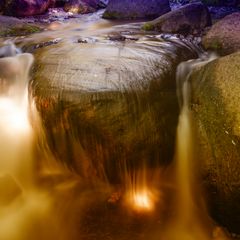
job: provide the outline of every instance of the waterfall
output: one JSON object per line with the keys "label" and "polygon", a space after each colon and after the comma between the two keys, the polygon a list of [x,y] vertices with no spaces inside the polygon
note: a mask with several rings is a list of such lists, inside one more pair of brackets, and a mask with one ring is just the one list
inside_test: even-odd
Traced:
{"label": "waterfall", "polygon": [[29,102],[28,93],[29,72],[34,60],[33,55],[26,53],[21,53],[12,43],[7,43],[0,51],[1,58],[0,59],[0,87],[1,91],[0,96],[0,183],[0,239],[8,240],[19,239],[26,239],[26,230],[31,222],[33,214],[37,214],[41,215],[46,206],[47,202],[39,191],[35,188],[35,181],[34,142],[35,135],[29,119],[29,110],[34,114],[34,103]]}
{"label": "waterfall", "polygon": [[208,213],[204,201],[198,179],[198,160],[197,151],[195,151],[196,147],[193,123],[190,106],[191,96],[191,89],[190,76],[193,70],[210,62],[217,58],[216,54],[205,53],[195,60],[190,60],[182,63],[178,66],[176,75],[177,85],[177,92],[181,111],[180,112],[178,125],[177,129],[175,158],[176,196],[174,203],[175,214],[172,220],[171,219],[167,228],[166,239],[173,240],[181,239],[188,240],[199,240],[222,239],[228,239],[218,227],[214,228],[214,224],[208,215]]}

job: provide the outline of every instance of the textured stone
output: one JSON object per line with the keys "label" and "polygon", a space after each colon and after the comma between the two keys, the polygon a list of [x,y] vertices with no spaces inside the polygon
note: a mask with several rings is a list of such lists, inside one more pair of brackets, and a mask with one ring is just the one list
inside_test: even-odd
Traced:
{"label": "textured stone", "polygon": [[123,177],[123,167],[138,169],[144,162],[151,167],[161,164],[165,164],[172,161],[178,112],[178,106],[175,88],[175,69],[178,62],[187,58],[196,56],[192,52],[180,46],[170,47],[168,42],[166,46],[160,41],[151,40],[137,43],[133,42],[112,42],[108,44],[102,42],[60,46],[56,45],[37,51],[36,56],[36,70],[33,90],[38,108],[41,113],[48,137],[50,147],[59,158],[81,175],[91,177],[97,176],[106,177],[112,182],[119,181],[119,177]]}
{"label": "textured stone", "polygon": [[194,3],[192,4],[188,4],[182,7],[172,11],[150,22],[146,23],[143,27],[143,29],[148,30],[156,30],[161,32],[172,33],[180,33],[187,34],[192,32],[195,30],[200,30],[207,26],[211,24],[211,18],[208,9],[203,4],[199,3]]}
{"label": "textured stone", "polygon": [[213,25],[204,38],[203,37],[202,43],[206,50],[213,50],[223,55],[229,54],[237,51],[240,50],[240,13],[234,13],[232,14],[227,16]]}
{"label": "textured stone", "polygon": [[7,15],[15,16],[19,17],[36,15],[44,13],[52,3],[52,0],[9,0],[5,2],[3,9],[4,14]]}
{"label": "textured stone", "polygon": [[193,88],[193,100],[192,109],[196,125],[199,133],[200,147],[199,154],[203,163],[206,183],[210,193],[209,198],[213,215],[218,222],[227,227],[231,232],[240,232],[239,226],[240,218],[240,208],[239,204],[240,200],[240,104],[239,106],[240,98],[240,69],[239,65],[240,59],[240,52],[217,59],[194,72],[191,77]]}
{"label": "textured stone", "polygon": [[123,1],[115,0],[110,0],[108,4],[105,12],[103,16],[104,18],[113,19],[153,19],[162,15],[169,11],[170,11],[169,1],[167,0],[130,0],[132,1],[126,0],[121,0]]}

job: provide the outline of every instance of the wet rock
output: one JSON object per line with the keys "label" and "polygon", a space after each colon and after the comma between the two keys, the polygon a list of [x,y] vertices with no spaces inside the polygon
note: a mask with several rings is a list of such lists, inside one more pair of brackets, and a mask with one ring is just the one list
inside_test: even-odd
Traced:
{"label": "wet rock", "polygon": [[120,1],[116,0],[110,0],[107,6],[106,10],[103,15],[104,18],[111,19],[153,19],[162,15],[170,11],[169,1],[167,0],[131,0],[133,1],[124,0]]}
{"label": "wet rock", "polygon": [[203,166],[205,183],[208,190],[208,197],[210,208],[215,219],[221,224],[226,227],[232,232],[239,233],[240,211],[240,138],[240,110],[239,106],[240,98],[240,70],[239,66],[240,58],[239,52],[218,59],[197,70],[192,74],[191,79],[193,86],[193,100],[192,109],[199,136],[200,148],[199,153]]}
{"label": "wet rock", "polygon": [[124,166],[138,169],[144,160],[151,167],[171,161],[174,145],[178,111],[178,105],[175,90],[175,76],[174,69],[179,61],[180,61],[196,54],[180,45],[172,47],[161,39],[147,39],[137,42],[103,42],[68,45],[61,46],[57,45],[36,51],[36,61],[34,82],[32,91],[45,126],[49,144],[53,152],[58,158],[85,178],[89,179],[99,177],[103,179],[108,179],[113,183],[120,182]]}
{"label": "wet rock", "polygon": [[3,9],[4,14],[7,15],[15,16],[20,17],[36,15],[41,14],[47,11],[48,8],[52,2],[52,0],[9,0],[5,2]]}
{"label": "wet rock", "polygon": [[88,40],[84,38],[80,38],[80,40],[79,38],[77,42],[80,43],[88,43]]}
{"label": "wet rock", "polygon": [[90,13],[94,12],[99,9],[101,5],[99,0],[69,0],[64,6],[64,10],[68,12],[77,13],[83,14]]}
{"label": "wet rock", "polygon": [[226,7],[222,6],[224,7],[219,6],[221,7],[215,6],[209,6],[208,8],[210,12],[213,22],[215,22],[219,20],[220,19],[224,18],[226,16],[235,12],[239,12],[240,9],[236,7]]}
{"label": "wet rock", "polygon": [[122,34],[114,34],[109,36],[108,35],[108,39],[111,41],[125,41],[126,39],[126,37],[121,35]]}
{"label": "wet rock", "polygon": [[232,53],[237,51],[240,50],[240,24],[239,26],[240,18],[240,13],[234,13],[232,14],[227,16],[212,26],[205,36],[202,41],[203,46],[208,50],[212,50],[216,51],[222,55],[224,55]]}
{"label": "wet rock", "polygon": [[[32,43],[26,46],[22,47],[22,50],[25,52],[31,52],[31,53],[38,49],[47,47],[49,46],[59,44],[57,43],[61,42],[62,39],[60,38],[56,38],[48,41],[44,41],[39,43]],[[19,43],[21,43],[20,41]]]}
{"label": "wet rock", "polygon": [[0,206],[6,206],[16,199],[21,193],[22,191],[21,189],[13,178],[9,175],[1,175],[0,178],[0,193],[1,191],[0,200]]}
{"label": "wet rock", "polygon": [[143,27],[144,30],[156,30],[161,32],[172,33],[178,33],[187,34],[202,30],[205,27],[210,25],[211,23],[211,18],[208,9],[203,4],[199,3],[194,3],[192,4],[188,4],[182,7],[172,11],[150,22],[147,22]]}

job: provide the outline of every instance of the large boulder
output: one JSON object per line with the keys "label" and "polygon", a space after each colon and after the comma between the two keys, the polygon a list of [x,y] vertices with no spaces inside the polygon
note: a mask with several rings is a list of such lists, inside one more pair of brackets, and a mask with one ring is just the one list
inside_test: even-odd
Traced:
{"label": "large boulder", "polygon": [[61,46],[57,45],[37,50],[36,55],[35,77],[33,87],[33,94],[42,117],[51,149],[60,159],[84,177],[91,177],[98,176],[109,179],[113,183],[124,177],[123,172],[128,168],[139,168],[144,162],[147,166],[152,167],[168,163],[173,159],[175,136],[178,114],[178,106],[175,88],[175,69],[179,62],[190,57],[194,58],[195,54],[181,44],[165,43],[161,40],[149,38],[149,41],[145,38],[140,41],[85,43]]}
{"label": "large boulder", "polygon": [[44,13],[52,3],[52,0],[5,0],[5,3],[3,9],[3,13],[6,15],[8,15],[20,17],[36,15]]}
{"label": "large boulder", "polygon": [[212,50],[216,51],[222,55],[224,55],[232,53],[237,51],[240,50],[240,13],[234,13],[232,14],[227,16],[213,25],[204,37],[202,41],[203,46],[208,50]]}
{"label": "large boulder", "polygon": [[170,11],[170,7],[169,2],[168,0],[131,0],[133,1],[125,0],[120,1],[118,0],[110,0],[107,6],[107,8],[104,14],[103,15],[104,18],[111,19],[153,19],[158,17]]}
{"label": "large boulder", "polygon": [[199,133],[200,149],[199,154],[202,160],[204,169],[204,177],[206,185],[209,190],[209,201],[211,206],[212,214],[218,222],[227,227],[232,232],[240,233],[239,225],[240,221],[240,128],[240,69],[239,65],[240,61],[240,52],[217,59],[193,72],[191,79],[193,87],[193,100],[192,109],[196,125]]}
{"label": "large boulder", "polygon": [[68,12],[84,14],[87,13],[95,12],[95,11],[103,6],[102,3],[102,1],[98,0],[69,0],[64,6],[64,10]]}
{"label": "large boulder", "polygon": [[199,31],[203,29],[205,27],[210,25],[211,23],[211,19],[210,14],[207,7],[200,3],[194,3],[190,4],[187,4],[182,7],[172,11],[150,22],[147,22],[143,27],[143,29],[148,30],[156,30],[161,32],[172,33],[180,33],[187,34],[195,31]]}

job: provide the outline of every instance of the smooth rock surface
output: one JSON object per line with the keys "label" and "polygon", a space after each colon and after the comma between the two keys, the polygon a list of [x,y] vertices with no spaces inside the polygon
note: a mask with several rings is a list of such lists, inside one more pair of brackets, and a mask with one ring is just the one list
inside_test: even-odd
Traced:
{"label": "smooth rock surface", "polygon": [[174,10],[150,22],[147,22],[143,27],[143,29],[148,30],[156,30],[161,32],[170,33],[180,33],[187,34],[202,30],[205,27],[210,25],[211,23],[211,18],[208,9],[203,4],[199,3],[194,3],[192,4],[188,4],[180,8]]}
{"label": "smooth rock surface", "polygon": [[222,55],[224,55],[232,53],[240,50],[240,13],[234,13],[232,14],[227,16],[218,22],[213,25],[204,37],[202,41],[203,46],[208,50],[212,50],[216,51]]}
{"label": "smooth rock surface", "polygon": [[240,233],[239,225],[240,219],[240,208],[239,204],[240,200],[240,103],[240,69],[239,65],[240,61],[240,52],[216,60],[197,70],[192,74],[191,79],[193,86],[193,99],[192,110],[199,135],[200,147],[199,155],[203,164],[205,183],[210,193],[209,198],[210,205],[212,210],[212,214],[219,223],[227,227],[231,232]]}
{"label": "smooth rock surface", "polygon": [[138,42],[114,42],[84,43],[72,45],[56,45],[36,52],[36,67],[34,76],[33,92],[38,108],[41,113],[51,149],[66,164],[86,178],[93,178],[97,176],[109,179],[111,183],[117,182],[122,178],[125,167],[137,169],[145,162],[150,168],[160,164],[166,164],[172,161],[178,112],[178,106],[175,88],[175,69],[178,62],[196,55],[180,44],[172,45],[159,39],[154,40],[152,38],[148,41],[143,39]]}
{"label": "smooth rock surface", "polygon": [[110,0],[108,4],[105,12],[103,15],[104,18],[111,19],[153,19],[162,15],[170,11],[170,7],[169,2],[168,0],[130,0],[132,1],[126,0],[121,0],[123,1],[115,0]]}

